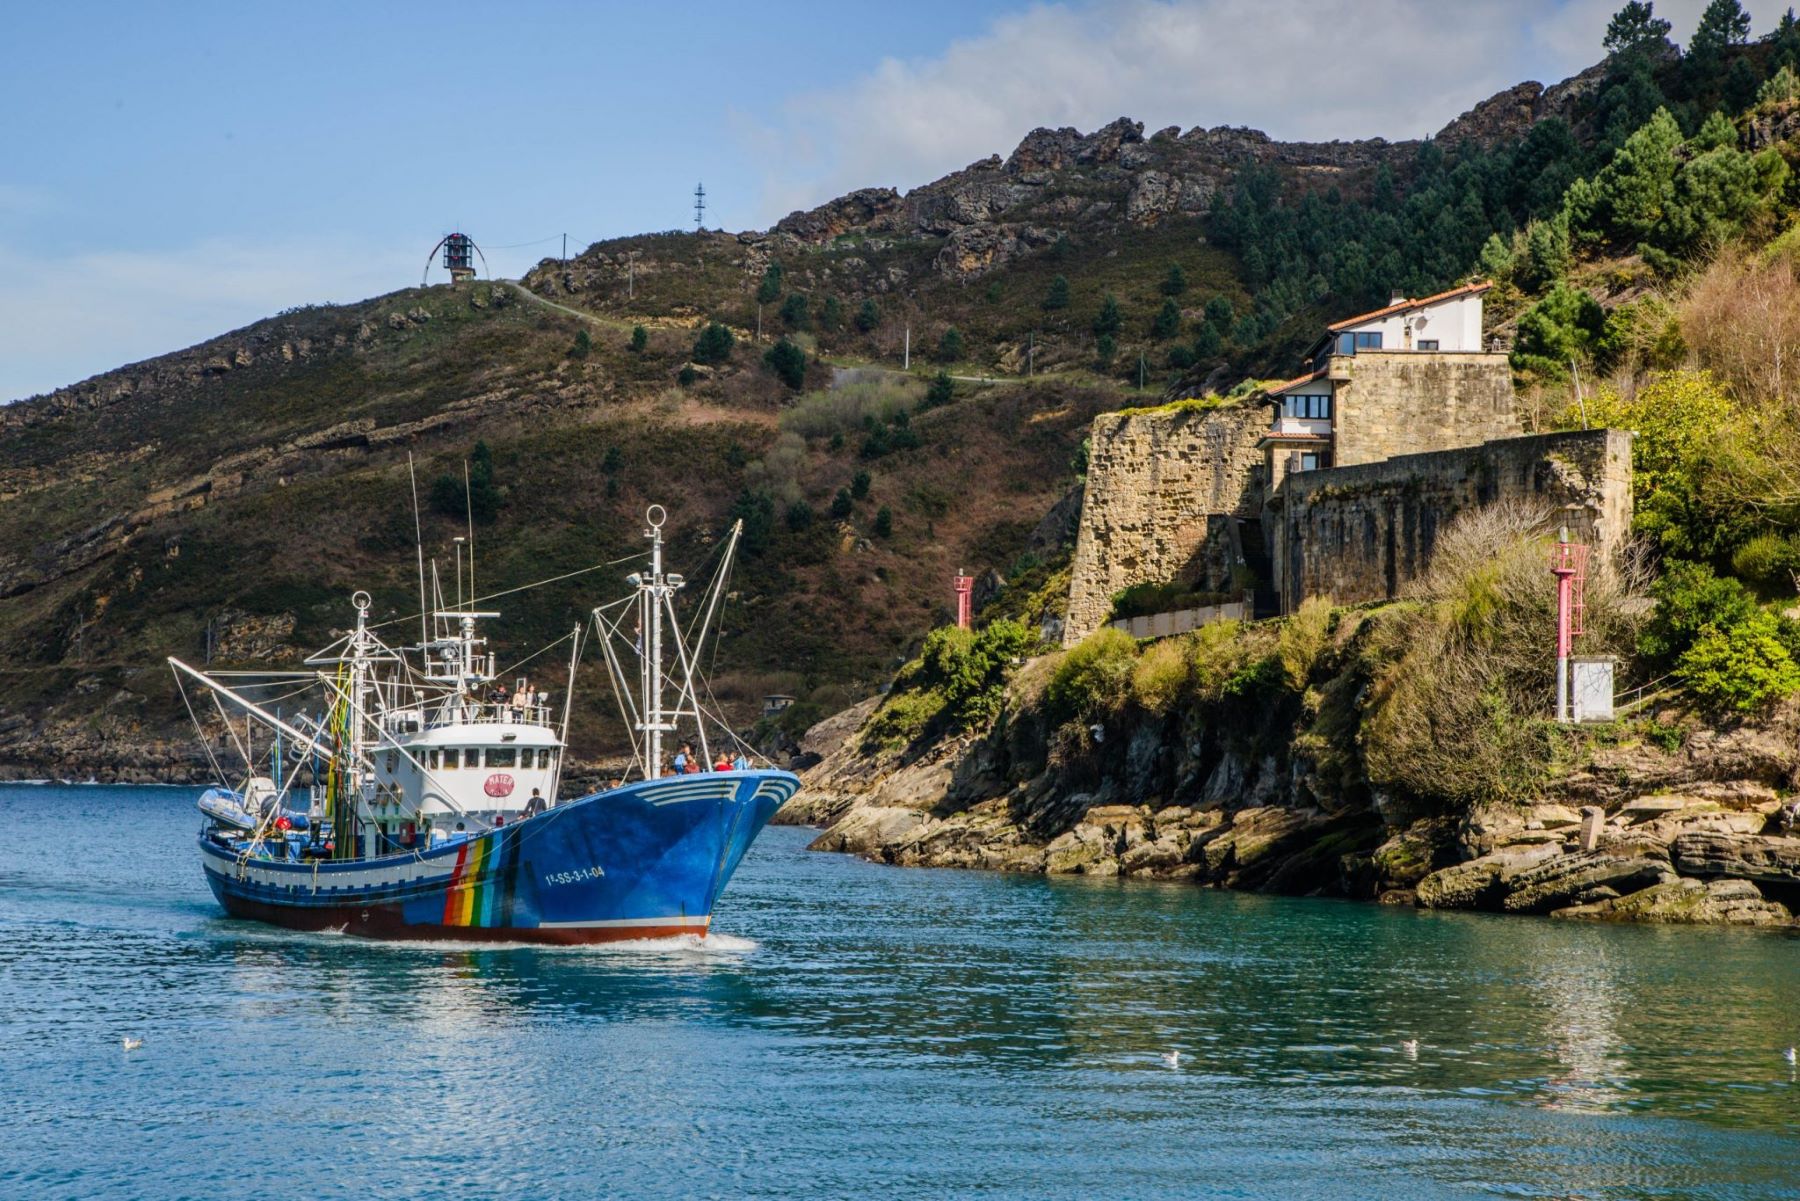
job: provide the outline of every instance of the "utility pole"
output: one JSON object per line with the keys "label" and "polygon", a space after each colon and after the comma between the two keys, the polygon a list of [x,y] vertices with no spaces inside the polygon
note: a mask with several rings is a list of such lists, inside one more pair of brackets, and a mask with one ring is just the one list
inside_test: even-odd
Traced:
{"label": "utility pole", "polygon": [[702,232],[704,227],[705,193],[703,183],[699,183],[694,191],[695,201],[695,221],[697,234]]}
{"label": "utility pole", "polygon": [[562,262],[566,264],[567,260],[567,233],[562,233],[562,253],[561,258]]}
{"label": "utility pole", "polygon": [[905,326],[903,358],[903,369],[909,371],[910,369],[910,325]]}
{"label": "utility pole", "polygon": [[759,344],[762,339],[762,320],[763,304],[759,301],[757,305],[756,340]]}

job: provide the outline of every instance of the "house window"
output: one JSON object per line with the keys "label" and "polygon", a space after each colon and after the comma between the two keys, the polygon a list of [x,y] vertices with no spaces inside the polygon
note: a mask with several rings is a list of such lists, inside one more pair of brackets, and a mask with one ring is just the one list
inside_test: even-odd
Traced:
{"label": "house window", "polygon": [[1374,349],[1380,349],[1382,345],[1382,333],[1378,331],[1370,333],[1355,333],[1355,350]]}
{"label": "house window", "polygon": [[1319,420],[1329,420],[1332,415],[1332,397],[1328,394],[1321,395],[1295,395],[1284,397],[1282,403],[1282,416],[1286,417]]}
{"label": "house window", "polygon": [[1440,348],[1440,341],[1435,339],[1430,340],[1419,340],[1417,343],[1417,348],[1422,351],[1438,351]]}
{"label": "house window", "polygon": [[1302,452],[1299,457],[1299,471],[1309,471],[1316,470],[1330,466],[1330,457],[1328,452]]}

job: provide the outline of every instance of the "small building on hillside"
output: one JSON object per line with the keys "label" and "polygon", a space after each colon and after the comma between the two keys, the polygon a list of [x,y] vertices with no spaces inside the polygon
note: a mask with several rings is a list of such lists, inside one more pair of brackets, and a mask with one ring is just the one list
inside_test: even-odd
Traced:
{"label": "small building on hillside", "polygon": [[1289,473],[1368,463],[1400,455],[1463,447],[1520,434],[1507,354],[1483,349],[1482,297],[1492,284],[1477,282],[1421,299],[1395,297],[1387,306],[1328,325],[1308,352],[1306,373],[1268,389],[1264,397],[1273,410],[1272,423],[1261,444],[1266,456],[1265,486],[1272,494]]}

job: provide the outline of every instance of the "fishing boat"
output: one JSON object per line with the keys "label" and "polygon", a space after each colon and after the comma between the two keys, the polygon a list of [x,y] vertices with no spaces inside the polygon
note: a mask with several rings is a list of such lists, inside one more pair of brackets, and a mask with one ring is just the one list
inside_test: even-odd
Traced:
{"label": "fishing boat", "polygon": [[[471,541],[469,598],[463,596],[460,550],[454,604],[429,606],[421,551],[419,645],[392,648],[378,633],[367,592],[353,595],[354,629],[289,673],[213,673],[169,659],[220,779],[197,800],[204,820],[197,843],[206,880],[226,913],[295,929],[385,938],[580,943],[707,934],[718,898],[759,831],[800,785],[792,773],[752,765],[750,752],[700,700],[708,691],[699,666],[713,636],[741,523],[723,540],[717,568],[682,625],[675,602],[685,578],[663,569],[663,508],[646,511],[647,564],[626,577],[627,595],[595,610],[571,632],[568,683],[560,702],[519,675],[509,689],[481,625],[500,617],[474,597]],[[584,648],[601,647],[632,748],[631,768],[604,790],[567,799],[559,797],[575,676]],[[287,717],[268,695],[273,688],[288,699],[310,692],[317,711]],[[227,774],[210,748],[218,742],[242,758],[241,770]],[[714,765],[709,725],[726,739],[719,770],[695,770],[691,762]],[[211,735],[195,711],[194,693],[217,712]],[[664,748],[689,733],[698,750],[667,758]]]}

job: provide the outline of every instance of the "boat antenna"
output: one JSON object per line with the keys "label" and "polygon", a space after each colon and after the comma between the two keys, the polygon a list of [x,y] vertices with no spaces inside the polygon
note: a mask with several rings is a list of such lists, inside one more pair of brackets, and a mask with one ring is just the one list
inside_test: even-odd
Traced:
{"label": "boat antenna", "polygon": [[465,479],[465,505],[468,535],[469,563],[469,596],[473,599],[477,594],[475,579],[475,542],[473,530],[472,499],[468,461],[464,459],[463,464]]}
{"label": "boat antenna", "polygon": [[414,458],[409,450],[408,463],[413,514],[415,523],[415,542],[417,555],[422,649],[430,642],[422,536],[422,530]]}

